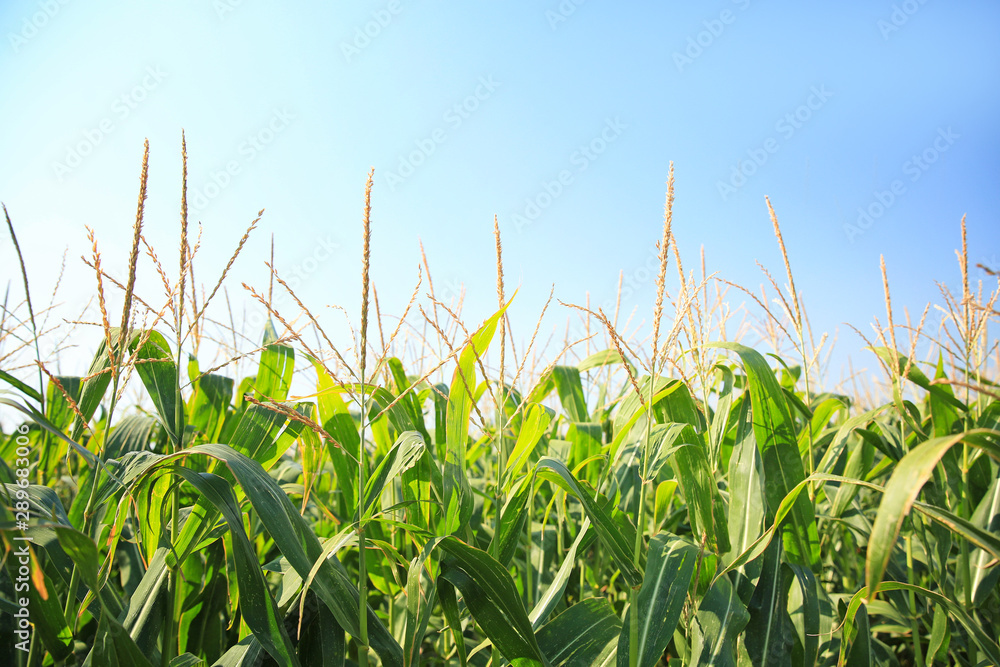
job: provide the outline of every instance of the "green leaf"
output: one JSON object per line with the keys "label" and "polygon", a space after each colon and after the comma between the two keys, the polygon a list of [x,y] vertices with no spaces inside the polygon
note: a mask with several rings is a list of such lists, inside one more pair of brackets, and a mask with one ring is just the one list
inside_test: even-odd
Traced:
{"label": "green leaf", "polygon": [[111,432],[105,446],[104,454],[107,459],[117,459],[129,452],[148,451],[154,440],[156,432],[157,420],[149,415],[128,415],[120,420]]}
{"label": "green leaf", "polygon": [[968,410],[967,406],[955,397],[945,385],[933,385],[916,363],[910,364],[906,356],[897,352],[895,364],[893,360],[893,353],[889,348],[881,346],[868,347],[888,366],[895,369],[895,373],[901,376],[909,364],[910,368],[906,378],[918,386],[927,391],[935,398],[944,402],[964,412]]}
{"label": "green leaf", "polygon": [[407,431],[402,433],[374,470],[366,486],[365,498],[366,518],[371,516],[372,512],[377,508],[376,502],[381,496],[386,486],[407,470],[414,466],[424,451],[424,438],[418,431]]}
{"label": "green leaf", "polygon": [[[726,365],[719,363],[714,368],[721,376],[723,385],[718,394],[718,400],[711,421],[709,434],[709,443],[712,451],[707,455],[711,461],[718,461],[721,445],[729,428],[733,404],[736,398],[734,395],[735,375]],[[741,406],[746,401],[738,401]]]}
{"label": "green leaf", "polygon": [[[262,525],[283,555],[304,580],[308,578],[315,563],[320,562],[311,588],[330,610],[340,625],[355,638],[360,634],[358,618],[359,591],[351,581],[345,568],[335,556],[324,558],[324,550],[312,529],[277,483],[264,470],[260,464],[228,446],[219,444],[206,444],[184,450],[165,460],[194,455],[207,455],[224,462],[229,472],[245,493]],[[367,619],[369,643],[386,667],[396,667],[403,664],[402,649],[369,606]],[[159,589],[160,582],[146,586],[147,596]],[[154,570],[155,558],[149,569]]]}
{"label": "green leaf", "polygon": [[522,664],[548,664],[537,644],[532,626],[510,575],[502,565],[483,551],[470,546],[452,536],[446,536],[431,543],[431,548],[436,547],[448,554],[442,564],[441,576],[462,591],[465,603],[480,626],[503,656],[513,663],[518,660],[526,661]]}
{"label": "green leaf", "polygon": [[878,589],[904,520],[922,488],[938,463],[951,447],[961,442],[984,449],[1000,461],[1000,433],[985,429],[978,429],[950,436],[934,438],[915,447],[898,462],[888,483],[872,529],[866,563],[866,579],[869,590]]}
{"label": "green leaf", "polygon": [[[979,621],[968,614],[965,609],[954,601],[938,592],[907,583],[891,581],[883,581],[876,592],[909,591],[925,597],[943,607],[962,625],[976,644],[994,665],[1000,665],[1000,647],[995,639],[986,632]],[[866,585],[852,597],[847,608],[842,635],[847,638],[853,632],[853,620],[858,609],[869,595],[870,590]],[[846,657],[847,643],[842,641],[840,659],[842,664]]]}
{"label": "green leaf", "polygon": [[452,379],[447,406],[446,452],[443,471],[444,491],[445,532],[453,533],[468,523],[473,511],[473,499],[466,472],[466,456],[470,417],[474,400],[474,392],[477,385],[476,376],[476,363],[485,353],[493,337],[500,319],[510,302],[488,319],[471,338],[461,353]]}
{"label": "green leaf", "polygon": [[872,651],[872,638],[869,625],[868,612],[863,604],[857,610],[854,619],[857,626],[857,634],[853,641],[845,665],[849,667],[871,667],[874,663]]}
{"label": "green leaf", "polygon": [[749,605],[750,619],[745,630],[745,643],[749,658],[755,667],[766,665],[791,665],[790,652],[792,641],[787,606],[788,594],[793,575],[790,569],[784,565],[782,555],[782,541],[772,540],[765,554],[761,575]]}
{"label": "green leaf", "polygon": [[[176,443],[180,443],[177,420],[177,407],[181,408],[181,427],[183,427],[183,405],[178,406],[179,397],[177,393],[178,371],[171,354],[169,345],[164,337],[158,331],[150,331],[145,341],[136,356],[135,368],[152,401],[161,424],[171,440]],[[128,350],[133,353],[141,340],[142,335],[134,335]],[[86,393],[86,382],[84,392]]]}
{"label": "green leaf", "polygon": [[204,374],[194,383],[195,391],[190,402],[189,411],[189,423],[204,434],[205,440],[209,442],[217,442],[223,428],[227,409],[232,401],[233,396],[234,382],[232,378],[214,374]]}
{"label": "green leaf", "polygon": [[622,364],[631,366],[632,365],[627,358],[625,358],[614,348],[610,348],[599,352],[592,354],[582,361],[576,366],[577,370],[581,372],[608,365]]}
{"label": "green leaf", "polygon": [[71,528],[57,525],[54,529],[59,538],[60,545],[64,551],[74,562],[85,584],[96,594],[99,588],[98,581],[99,559],[97,548],[91,538]]}
{"label": "green leaf", "polygon": [[392,375],[395,385],[395,391],[397,395],[406,393],[401,403],[407,411],[411,420],[416,428],[424,437],[426,442],[430,440],[430,435],[426,428],[421,402],[415,390],[410,390],[411,382],[407,377],[402,363],[398,358],[390,357],[386,361]]}
{"label": "green leaf", "polygon": [[[616,413],[613,422],[613,428],[614,438],[608,452],[610,457],[614,458],[640,418],[645,416],[647,408],[643,403],[649,393],[649,376],[640,379],[638,383],[643,398],[642,402],[634,391],[628,391]],[[665,397],[685,386],[680,380],[658,377],[653,386],[652,407]]]}
{"label": "green leaf", "polygon": [[438,582],[437,586],[438,594],[447,623],[451,630],[458,653],[461,667],[465,667],[467,663],[467,653],[458,605],[454,586],[443,576]]}
{"label": "green leaf", "polygon": [[283,402],[287,398],[294,369],[294,351],[291,347],[274,342],[278,337],[270,320],[266,323],[263,343],[267,346],[262,350],[256,379],[254,384],[255,390],[255,398],[262,400],[268,398],[277,402]]}
{"label": "green leaf", "polygon": [[539,646],[553,667],[605,667],[614,663],[622,623],[609,602],[604,598],[588,598],[571,606],[542,627],[536,634]]}
{"label": "green leaf", "polygon": [[6,382],[12,386],[37,402],[41,402],[41,395],[38,390],[33,388],[17,378],[2,370],[0,370],[0,379]]}
{"label": "green leaf", "polygon": [[61,389],[51,380],[47,383],[46,394],[46,415],[53,424],[62,430],[67,430],[76,418],[67,396],[79,404],[82,385],[82,378],[75,376],[56,376],[63,388]]}
{"label": "green leaf", "polygon": [[255,553],[244,531],[241,513],[229,484],[221,477],[208,473],[200,473],[180,467],[173,469],[193,486],[220,511],[229,526],[232,537],[240,597],[240,609],[243,618],[261,644],[275,660],[284,665],[299,665],[295,651],[285,629],[283,620],[265,581]]}
{"label": "green leaf", "polygon": [[505,566],[509,566],[519,546],[529,515],[526,506],[531,487],[532,480],[526,476],[516,486],[513,494],[509,494],[500,513],[500,517],[491,540],[489,553]]}
{"label": "green leaf", "polygon": [[[1000,558],[1000,554],[993,555],[982,549],[972,554],[972,580],[971,589],[973,600],[979,605],[996,586],[997,576],[996,559]],[[991,488],[983,498],[973,515],[973,520],[978,528],[982,528],[985,533],[995,536],[1000,535],[1000,477],[994,479]]]}
{"label": "green leaf", "polygon": [[669,423],[667,424],[657,424],[651,427],[649,436],[648,451],[644,458],[645,472],[643,477],[648,480],[655,480],[663,466],[680,446],[674,444],[684,435],[683,443],[697,441],[697,435],[692,435],[693,431],[690,425],[685,423]]}
{"label": "green leaf", "polygon": [[[112,380],[110,356],[107,347],[107,338],[102,338],[86,375],[89,379],[85,380],[82,385],[77,403],[80,412],[86,420],[90,420],[102,400],[107,389]],[[80,440],[84,432],[86,424],[77,416],[70,437],[74,440]],[[110,330],[112,345],[118,346],[120,337],[119,329],[115,327]],[[138,332],[134,332],[129,347],[130,351],[137,340]]]}
{"label": "green leaf", "polygon": [[565,555],[562,563],[545,592],[537,601],[529,616],[531,620],[533,628],[537,629],[549,616],[561,600],[570,576],[574,569],[578,550],[586,535],[591,523],[589,518],[585,518],[578,531],[576,538]]}
{"label": "green leaf", "polygon": [[[737,425],[736,437],[729,463],[728,477],[729,487],[729,514],[727,518],[731,551],[721,559],[727,566],[738,556],[746,551],[760,536],[764,521],[765,507],[762,463],[753,433],[749,402],[742,400]],[[755,564],[749,564],[741,567],[734,581],[738,590],[744,580],[754,585],[760,572],[760,562],[755,560]]]}
{"label": "green leaf", "polygon": [[552,374],[561,403],[571,422],[586,422],[590,421],[584,396],[580,372],[576,367],[564,366],[555,366],[552,370]]}
{"label": "green leaf", "polygon": [[[641,667],[653,667],[658,663],[676,628],[693,576],[698,553],[698,547],[678,537],[667,534],[659,534],[651,540],[644,577],[634,606],[630,607],[623,622],[623,628],[629,628],[631,616],[638,613],[639,627],[637,665]],[[630,665],[630,638],[628,630],[620,634],[617,651],[617,664],[621,667]]]}
{"label": "green leaf", "polygon": [[264,650],[254,635],[249,635],[231,647],[214,663],[212,667],[255,667],[260,664],[264,656]]}
{"label": "green leaf", "polygon": [[429,548],[425,547],[419,555],[412,560],[408,571],[406,587],[406,624],[404,642],[404,664],[408,667],[419,663],[421,645],[436,599],[436,582],[431,582],[426,593],[421,585],[421,580],[425,573],[424,566],[427,559],[432,553],[433,545]]}
{"label": "green leaf", "polygon": [[138,646],[125,629],[106,609],[100,613],[100,620],[96,631],[94,644],[84,663],[84,667],[102,667],[116,665],[142,667],[152,667],[150,660]]}
{"label": "green leaf", "polygon": [[948,627],[948,615],[944,608],[940,606],[935,606],[932,624],[932,629],[928,644],[927,655],[929,661],[933,659],[944,645]]}
{"label": "green leaf", "polygon": [[[561,485],[579,500],[602,541],[610,550],[616,565],[621,571],[624,578],[633,586],[639,586],[643,580],[642,573],[633,562],[634,534],[623,534],[620,526],[613,520],[611,516],[576,479],[561,461],[548,457],[543,457],[536,466],[536,473]],[[540,474],[547,468],[557,474],[555,478]]]}
{"label": "green leaf", "polygon": [[674,469],[687,502],[692,528],[700,542],[703,537],[707,547],[717,554],[727,553],[731,549],[725,512],[725,507],[716,482],[710,468],[701,439],[690,425],[684,427],[682,438],[685,444],[675,450],[674,454],[675,464]]}
{"label": "green leaf", "polygon": [[508,460],[508,466],[505,472],[506,481],[505,490],[509,492],[515,476],[520,472],[551,422],[552,414],[548,409],[539,404],[530,404],[526,410],[526,416],[523,422],[514,447]]}
{"label": "green leaf", "polygon": [[[36,570],[40,565],[34,553],[34,548],[29,541],[14,541],[6,533],[4,542],[12,548],[5,552],[4,563],[7,568],[6,577],[10,583],[22,577],[21,584],[26,588],[17,592],[17,598],[26,597],[28,601],[27,611],[30,621],[34,626],[34,632],[43,647],[56,659],[63,660],[72,653],[73,634],[67,623],[62,606],[55,594],[54,582],[45,573],[43,569]],[[24,582],[20,567],[30,567],[35,577],[41,576],[45,595],[36,582]],[[12,626],[23,613],[19,598],[18,605],[4,606],[3,613],[11,613]],[[30,643],[30,637],[20,637],[13,633],[16,628],[10,628],[11,635],[5,641],[7,646],[23,642]],[[14,519],[0,503],[0,519],[6,523]]]}
{"label": "green leaf", "polygon": [[721,667],[735,667],[737,663],[736,644],[740,634],[749,621],[750,615],[737,593],[736,589],[726,577],[719,577],[705,594],[700,603],[692,625],[692,664],[701,665],[713,665]]}
{"label": "green leaf", "polygon": [[[734,351],[740,356],[747,374],[752,410],[753,430],[762,457],[766,479],[765,492],[769,520],[773,520],[778,507],[784,497],[798,484],[804,480],[805,475],[795,436],[794,424],[789,413],[785,397],[772,371],[762,356],[751,348],[733,342],[723,342],[710,345]],[[782,529],[787,554],[791,560],[812,567],[817,566],[819,559],[819,540],[813,505],[807,496],[799,495],[791,513],[791,523]]]}
{"label": "green leaf", "polygon": [[[848,457],[843,476],[850,479],[862,479],[872,469],[875,453],[873,445],[866,440],[862,439],[858,446],[853,449]],[[841,484],[834,497],[831,510],[831,514],[836,517],[842,516],[858,493],[858,486],[850,484]]]}
{"label": "green leaf", "polygon": [[811,570],[796,564],[790,566],[795,578],[796,587],[792,588],[789,597],[790,602],[789,615],[798,640],[795,650],[799,653],[797,663],[814,666],[819,652],[820,616],[820,599],[821,589],[818,581]]}
{"label": "green leaf", "polygon": [[851,433],[871,422],[882,412],[888,409],[892,404],[886,404],[872,410],[848,419],[840,426],[815,471],[826,473],[832,470],[845,446]]}

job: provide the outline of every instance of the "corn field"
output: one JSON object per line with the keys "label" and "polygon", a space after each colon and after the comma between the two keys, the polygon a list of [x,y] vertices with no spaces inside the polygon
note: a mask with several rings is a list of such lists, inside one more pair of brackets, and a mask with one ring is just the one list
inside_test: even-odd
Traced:
{"label": "corn field", "polygon": [[[971,286],[963,221],[959,259],[963,293],[942,292],[942,327],[895,321],[885,267],[886,323],[874,326],[868,352],[884,382],[861,392],[827,387],[820,365],[827,341],[814,342],[772,204],[766,201],[788,278],[783,286],[766,274],[773,300],[683,267],[672,229],[673,180],[668,184],[656,295],[646,333],[626,334],[621,315],[564,303],[584,334],[544,356],[538,324],[527,345],[514,339],[496,222],[497,294],[495,313],[476,327],[462,321],[459,304],[436,299],[427,263],[400,318],[383,317],[371,285],[372,175],[364,195],[360,325],[351,344],[338,348],[273,265],[267,287],[244,286],[247,297],[268,311],[267,326],[228,348],[218,364],[198,359],[221,320],[213,319],[230,269],[258,221],[253,221],[216,284],[196,286],[185,198],[182,202],[178,264],[167,267],[143,239],[148,143],[125,282],[110,277],[95,238],[89,263],[97,286],[96,352],[85,376],[58,375],[37,353],[45,330],[30,298],[31,266],[6,267],[25,297],[5,300],[0,327],[0,403],[10,415],[0,439],[2,565],[0,569],[0,665],[134,666],[539,665],[1000,665],[1000,406],[995,285]],[[745,344],[733,334],[727,300],[738,294],[755,303],[775,355]],[[134,293],[137,266],[144,262],[158,274],[163,295]],[[274,292],[291,296],[292,308],[274,308]],[[666,291],[667,272],[677,273],[678,289]],[[5,219],[14,244],[16,215]]]}

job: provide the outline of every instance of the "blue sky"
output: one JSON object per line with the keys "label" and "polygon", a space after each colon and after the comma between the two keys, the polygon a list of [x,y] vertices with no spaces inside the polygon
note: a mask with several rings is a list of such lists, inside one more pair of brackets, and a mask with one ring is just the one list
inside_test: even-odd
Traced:
{"label": "blue sky", "polygon": [[[613,300],[620,270],[636,285],[623,307],[650,316],[654,285],[644,267],[660,234],[668,162],[676,166],[674,231],[689,269],[704,245],[709,270],[752,288],[762,281],[755,259],[781,277],[784,272],[763,198],[769,196],[779,216],[795,276],[816,331],[839,331],[838,357],[875,367],[844,321],[865,329],[875,315],[884,320],[878,255],[885,254],[896,307],[917,313],[939,297],[935,280],[958,287],[959,220],[967,213],[971,261],[1000,265],[1000,40],[1000,6],[992,2],[919,2],[767,3],[749,0],[698,3],[526,2],[442,3],[431,0],[294,4],[263,0],[91,3],[11,0],[0,5],[0,147],[0,195],[18,228],[38,301],[51,290],[63,250],[69,258],[62,298],[70,309],[93,293],[92,275],[77,258],[89,252],[84,226],[92,226],[111,269],[124,271],[144,137],[152,143],[146,233],[170,267],[175,264],[180,185],[180,131],[187,130],[192,216],[204,225],[197,279],[212,284],[243,231],[261,207],[268,211],[234,271],[230,295],[241,300],[239,281],[265,286],[271,232],[279,271],[301,275],[299,294],[311,305],[338,304],[358,313],[361,211],[366,172],[374,165],[373,272],[384,312],[400,313],[413,287],[422,239],[439,293],[465,284],[467,317],[477,322],[495,306],[492,219],[500,217],[508,290],[521,286],[513,314],[526,337],[552,283],[563,301]],[[0,241],[3,277],[18,285],[7,238]],[[157,290],[147,266],[142,289]]]}

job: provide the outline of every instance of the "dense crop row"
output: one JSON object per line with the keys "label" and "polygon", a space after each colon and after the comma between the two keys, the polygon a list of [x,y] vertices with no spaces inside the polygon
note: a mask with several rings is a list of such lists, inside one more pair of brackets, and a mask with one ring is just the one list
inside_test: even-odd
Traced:
{"label": "dense crop row", "polygon": [[[104,290],[115,289],[96,252],[91,260],[101,283],[102,340],[85,377],[18,371],[0,347],[1,403],[24,422],[0,440],[4,558],[0,575],[0,663],[12,665],[366,665],[657,665],[1000,664],[1000,410],[990,330],[997,295],[971,291],[963,239],[963,295],[945,298],[946,323],[928,363],[916,359],[928,333],[889,322],[870,349],[887,376],[884,405],[818,389],[817,356],[790,272],[785,292],[771,281],[784,308],[766,323],[793,351],[781,359],[725,339],[722,303],[708,303],[709,284],[680,270],[677,294],[664,292],[671,239],[669,190],[651,332],[644,341],[619,337],[616,316],[582,311],[591,337],[545,367],[525,368],[533,350],[511,346],[501,269],[497,312],[470,331],[444,303],[411,301],[394,332],[368,306],[370,184],[365,203],[363,303],[355,355],[337,350],[297,298],[298,313],[274,312],[258,344],[242,352],[257,368],[244,378],[225,374],[234,364],[205,370],[191,352],[211,325],[206,312],[219,288],[199,293],[192,283],[193,252],[184,221],[178,275],[171,279],[150,250],[166,292],[165,306],[133,294],[145,195],[145,164],[119,327],[105,310]],[[17,308],[4,306],[0,343],[26,351],[39,333],[29,300]],[[423,367],[392,355],[406,326],[424,333]],[[128,382],[144,387],[144,409],[122,399]],[[292,396],[294,371],[314,379],[307,396]],[[604,339],[607,348],[570,363],[571,353]],[[18,647],[18,623],[30,616],[30,638]],[[380,334],[370,335],[369,309]]]}

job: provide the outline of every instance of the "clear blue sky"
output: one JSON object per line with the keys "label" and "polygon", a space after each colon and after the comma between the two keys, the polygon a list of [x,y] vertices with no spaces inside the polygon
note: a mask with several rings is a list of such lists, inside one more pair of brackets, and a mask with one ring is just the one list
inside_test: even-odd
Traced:
{"label": "clear blue sky", "polygon": [[[779,214],[797,282],[817,331],[840,331],[839,349],[874,367],[845,321],[865,329],[875,315],[884,320],[878,255],[885,254],[897,307],[918,312],[938,295],[936,280],[958,287],[959,219],[967,213],[972,260],[1000,265],[1000,5],[994,2],[908,2],[768,3],[751,0],[687,3],[582,1],[442,3],[429,1],[291,3],[266,0],[107,2],[10,0],[0,5],[0,147],[0,194],[18,227],[39,302],[51,289],[61,254],[70,249],[63,300],[73,307],[93,292],[92,275],[77,258],[89,251],[83,225],[94,227],[110,268],[123,272],[134,211],[143,138],[152,143],[146,232],[170,267],[175,264],[180,188],[180,130],[188,132],[192,216],[205,225],[197,279],[213,283],[243,230],[260,207],[268,209],[229,286],[239,294],[239,280],[265,286],[269,238],[275,233],[277,266],[287,275],[303,270],[300,293],[310,305],[339,304],[358,313],[361,202],[367,169],[375,166],[373,271],[384,312],[400,313],[414,284],[422,238],[438,287],[465,284],[468,319],[477,321],[495,305],[491,220],[498,214],[503,235],[508,292],[521,285],[514,313],[526,335],[552,283],[564,301],[613,299],[620,269],[638,285],[625,307],[649,316],[655,288],[643,268],[660,233],[668,162],[676,167],[675,233],[690,269],[704,244],[709,269],[751,288],[762,282],[754,260],[784,275],[763,198],[768,195]],[[19,284],[5,234],[0,246],[4,282]],[[873,216],[859,227],[859,207]],[[146,267],[146,290],[157,289]]]}

